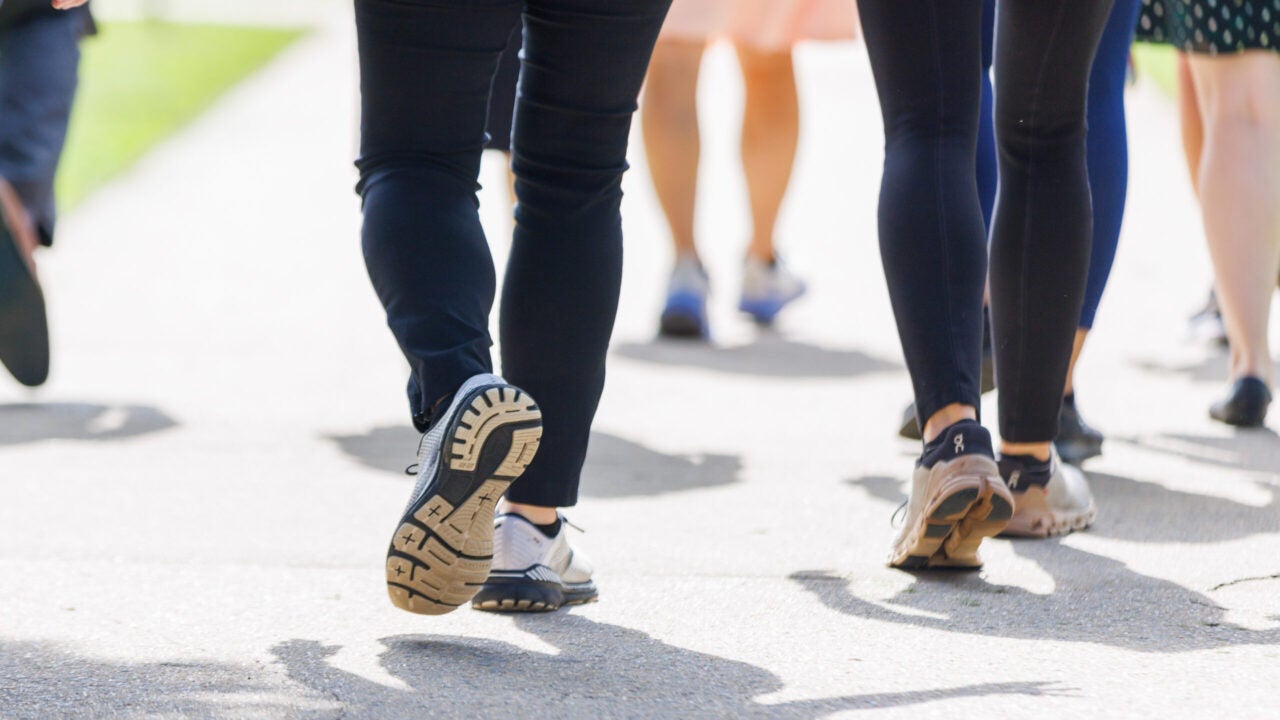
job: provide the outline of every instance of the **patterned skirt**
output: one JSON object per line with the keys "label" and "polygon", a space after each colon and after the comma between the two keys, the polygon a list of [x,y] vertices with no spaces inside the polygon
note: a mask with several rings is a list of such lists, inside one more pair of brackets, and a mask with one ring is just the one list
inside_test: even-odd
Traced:
{"label": "patterned skirt", "polygon": [[1280,52],[1280,0],[1144,0],[1137,30],[1138,40],[1169,44],[1182,51],[1211,54],[1226,54],[1258,49]]}

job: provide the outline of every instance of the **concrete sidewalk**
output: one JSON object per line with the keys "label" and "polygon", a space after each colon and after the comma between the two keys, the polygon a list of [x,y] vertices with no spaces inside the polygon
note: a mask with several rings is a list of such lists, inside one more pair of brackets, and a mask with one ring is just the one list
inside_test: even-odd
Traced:
{"label": "concrete sidewalk", "polygon": [[[705,349],[652,341],[670,253],[640,153],[628,178],[626,279],[610,374],[575,522],[590,531],[573,539],[599,567],[600,603],[543,616],[505,617],[464,610],[436,619],[396,612],[384,597],[383,551],[411,483],[401,472],[416,448],[401,392],[405,372],[361,265],[353,168],[357,121],[353,32],[338,16],[66,219],[58,248],[42,258],[56,341],[54,379],[37,394],[0,381],[0,717],[567,717],[973,717],[1273,717],[1280,676],[1280,443],[1273,432],[1232,432],[1207,420],[1206,406],[1224,390],[1223,357],[1186,340],[1185,318],[1206,292],[1210,275],[1167,101],[1145,86],[1131,93],[1133,172],[1129,218],[1110,290],[1079,377],[1079,398],[1090,420],[1108,432],[1107,455],[1088,466],[1102,514],[1093,530],[1056,541],[989,542],[982,573],[910,575],[883,566],[916,448],[893,434],[909,392],[876,251],[875,202],[881,158],[879,113],[861,46],[808,46],[800,57],[806,136],[781,231],[784,253],[814,289],[775,332],[761,333],[735,315],[736,272],[748,229],[732,128],[741,92],[725,53],[710,54],[704,106],[709,121],[701,225],[713,272],[716,347]],[[499,163],[487,163],[482,211],[500,261],[508,221]]]}

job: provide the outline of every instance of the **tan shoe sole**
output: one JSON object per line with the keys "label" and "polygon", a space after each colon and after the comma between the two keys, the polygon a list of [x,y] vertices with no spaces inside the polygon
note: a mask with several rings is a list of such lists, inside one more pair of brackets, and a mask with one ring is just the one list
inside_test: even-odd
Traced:
{"label": "tan shoe sole", "polygon": [[978,568],[982,563],[977,551],[983,539],[1001,534],[1013,514],[1013,496],[1000,478],[995,461],[978,455],[969,455],[947,463],[936,478],[931,478],[925,510],[916,518],[907,520],[915,524],[902,537],[890,558],[890,566],[906,569],[919,569],[935,567]]}
{"label": "tan shoe sole", "polygon": [[1002,534],[1013,537],[1043,538],[1065,534],[1086,529],[1092,524],[1096,517],[1096,507],[1091,501],[1087,508],[1081,511],[1069,512],[1054,511],[1048,506],[1045,489],[1038,487],[1030,487],[1014,496],[1016,511]]}
{"label": "tan shoe sole", "polygon": [[531,397],[512,386],[488,386],[471,391],[446,430],[437,474],[402,519],[387,553],[386,578],[389,596],[395,606],[414,613],[434,615],[446,614],[472,599],[488,577],[492,562],[494,513],[497,502],[531,462],[539,446],[542,433],[541,412]]}

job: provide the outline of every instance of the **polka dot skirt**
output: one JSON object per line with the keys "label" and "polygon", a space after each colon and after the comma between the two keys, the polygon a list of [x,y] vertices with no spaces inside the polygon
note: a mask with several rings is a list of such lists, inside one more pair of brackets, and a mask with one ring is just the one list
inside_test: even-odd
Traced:
{"label": "polka dot skirt", "polygon": [[1169,44],[1183,51],[1213,54],[1235,53],[1250,49],[1265,49],[1280,52],[1280,0],[1142,0],[1143,5],[1137,30],[1137,39]]}

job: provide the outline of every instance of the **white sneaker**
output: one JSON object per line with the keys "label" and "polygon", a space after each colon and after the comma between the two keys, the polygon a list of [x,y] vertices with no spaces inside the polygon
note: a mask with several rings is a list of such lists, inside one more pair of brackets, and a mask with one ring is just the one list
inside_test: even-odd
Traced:
{"label": "white sneaker", "polygon": [[538,449],[542,433],[541,413],[533,398],[490,373],[471,377],[456,393],[446,412],[436,418],[420,446],[418,480],[387,553],[386,580],[392,604],[414,613],[437,615],[447,613],[471,599],[488,576],[492,561],[494,512],[497,503],[512,482],[522,474]]}
{"label": "white sneaker", "polygon": [[561,526],[555,537],[547,537],[538,527],[522,516],[508,512],[498,516],[495,521],[493,570],[472,602],[473,608],[481,610],[530,612],[554,610],[564,605],[580,604],[595,601],[599,595],[591,577],[593,568],[584,556],[570,548],[566,537],[567,523],[561,516]]}
{"label": "white sneaker", "polygon": [[1020,472],[1017,466],[1001,461],[1001,474],[1014,496],[1014,514],[1002,534],[1007,536],[1044,538],[1086,529],[1092,524],[1096,516],[1096,507],[1086,477],[1080,469],[1062,462],[1055,447],[1051,455],[1048,478]]}
{"label": "white sneaker", "polygon": [[807,289],[805,283],[777,259],[771,264],[749,256],[744,267],[742,291],[739,307],[740,311],[747,313],[758,323],[765,324],[771,323],[786,305],[803,296]]}

